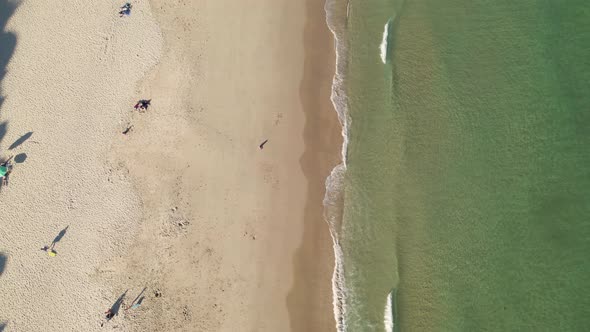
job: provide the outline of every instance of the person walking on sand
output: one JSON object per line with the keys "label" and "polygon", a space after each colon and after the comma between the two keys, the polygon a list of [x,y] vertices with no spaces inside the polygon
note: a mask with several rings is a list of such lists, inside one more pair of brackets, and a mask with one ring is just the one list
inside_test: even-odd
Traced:
{"label": "person walking on sand", "polygon": [[115,313],[111,310],[113,309],[108,309],[105,313],[107,321],[111,319],[115,316]]}
{"label": "person walking on sand", "polygon": [[119,9],[121,9],[119,13],[120,17],[127,16],[129,16],[131,12],[132,5],[130,3],[126,3]]}
{"label": "person walking on sand", "polygon": [[61,240],[65,235],[69,227],[68,225],[67,227],[60,231],[61,232],[57,235],[49,246],[45,246],[40,250],[46,251],[50,257],[54,257],[58,254],[57,253],[54,248],[57,243],[61,241]]}
{"label": "person walking on sand", "polygon": [[115,315],[115,314],[112,309],[108,309],[105,313],[106,322],[102,322],[101,321],[100,326],[103,327],[105,323],[110,321]]}

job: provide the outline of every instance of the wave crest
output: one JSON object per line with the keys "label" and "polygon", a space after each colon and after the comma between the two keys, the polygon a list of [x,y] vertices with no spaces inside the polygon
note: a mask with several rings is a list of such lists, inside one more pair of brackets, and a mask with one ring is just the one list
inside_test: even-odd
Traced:
{"label": "wave crest", "polygon": [[392,21],[392,19],[388,20],[384,27],[383,35],[382,37],[382,41],[379,47],[380,51],[380,56],[383,63],[384,64],[388,63],[387,62],[388,50],[388,44],[389,32]]}

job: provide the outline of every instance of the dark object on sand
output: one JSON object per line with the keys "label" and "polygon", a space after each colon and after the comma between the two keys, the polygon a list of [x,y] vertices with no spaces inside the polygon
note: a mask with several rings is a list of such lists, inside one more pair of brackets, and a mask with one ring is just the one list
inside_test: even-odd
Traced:
{"label": "dark object on sand", "polygon": [[119,13],[120,17],[127,16],[129,16],[131,11],[128,7],[127,9],[121,10]]}
{"label": "dark object on sand", "polygon": [[129,126],[121,133],[125,135],[129,133],[133,127],[133,125]]}
{"label": "dark object on sand", "polygon": [[15,156],[14,155],[14,159],[15,163],[24,163],[27,158],[27,157],[26,153],[21,153]]}
{"label": "dark object on sand", "polygon": [[[113,312],[112,309],[108,309],[105,313],[106,322],[110,322],[109,321],[117,314]],[[100,326],[103,327],[105,323],[105,322],[101,322]]]}
{"label": "dark object on sand", "polygon": [[47,252],[49,256],[53,257],[57,255],[57,253],[54,248],[57,243],[64,237],[69,227],[68,225],[67,227],[60,231],[61,232],[57,235],[49,246],[44,246],[44,247],[40,249]]}
{"label": "dark object on sand", "polygon": [[137,301],[130,306],[131,309],[135,309],[140,307],[145,297],[143,296],[141,296]]}
{"label": "dark object on sand", "polygon": [[67,226],[59,232],[59,234],[55,237],[50,246],[51,249],[53,249],[58,242],[64,237],[69,227],[69,225]]}
{"label": "dark object on sand", "polygon": [[27,132],[27,133],[23,135],[19,138],[13,143],[9,146],[8,150],[12,150],[19,146],[27,140],[32,136],[33,132]]}
{"label": "dark object on sand", "polygon": [[55,257],[57,254],[57,252],[53,249],[48,246],[44,246],[41,250],[47,252],[50,257]]}
{"label": "dark object on sand", "polygon": [[263,149],[265,144],[268,142],[268,138],[267,140],[263,141],[259,146],[260,149]]}
{"label": "dark object on sand", "polygon": [[136,109],[143,110],[147,110],[151,103],[151,99],[149,100],[139,100],[134,107]]}
{"label": "dark object on sand", "polygon": [[0,175],[1,183],[4,187],[8,185],[8,178],[12,170],[12,162],[11,164],[12,155],[9,159],[4,162],[0,164]]}
{"label": "dark object on sand", "polygon": [[144,287],[140,293],[137,296],[125,310],[126,311],[130,309],[135,309],[141,306],[142,302],[144,298],[143,294],[147,288],[148,287]]}
{"label": "dark object on sand", "polygon": [[144,298],[143,294],[147,288],[148,287],[144,287],[143,289],[131,303],[125,310],[126,311],[130,309],[136,309],[140,307],[145,297]]}
{"label": "dark object on sand", "polygon": [[[127,291],[125,291],[116,301],[105,313],[106,320],[107,322],[111,320],[114,316],[118,315],[120,309],[123,303],[123,301],[126,295]],[[103,323],[101,323],[101,326],[103,326]]]}
{"label": "dark object on sand", "polygon": [[127,16],[129,16],[131,12],[132,5],[130,3],[126,3],[119,9],[121,9],[119,13],[120,17]]}

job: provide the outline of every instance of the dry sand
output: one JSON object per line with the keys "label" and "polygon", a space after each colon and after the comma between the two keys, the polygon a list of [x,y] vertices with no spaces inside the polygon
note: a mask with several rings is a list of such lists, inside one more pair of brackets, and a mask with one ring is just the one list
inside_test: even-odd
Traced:
{"label": "dry sand", "polygon": [[[26,161],[16,165],[9,187],[0,191],[0,268],[7,263],[0,277],[0,324],[6,323],[6,331],[288,331],[334,331],[331,300],[332,246],[327,227],[321,216],[324,179],[339,159],[340,129],[329,99],[334,64],[333,43],[324,21],[323,1],[260,0],[254,5],[231,0],[183,1],[135,1],[132,16],[119,19],[116,14],[117,5],[82,1],[71,4],[27,2],[20,5],[0,37],[2,53],[7,34],[14,33],[17,43],[1,85],[0,120],[9,124],[0,143],[4,156],[26,152]],[[145,298],[140,308],[123,311],[104,327],[100,328],[101,315],[125,290],[124,308],[146,287]],[[69,225],[68,230],[56,247],[59,256],[51,258],[38,249]],[[135,99],[152,98],[152,108],[141,114],[129,111]],[[12,151],[5,151],[20,136],[32,130],[32,136]],[[129,123],[134,126],[126,136],[120,133]],[[262,151],[257,144],[269,140]]]}
{"label": "dry sand", "polygon": [[[156,64],[161,45],[161,34],[150,13],[149,3],[138,1],[134,20],[124,20],[117,17],[117,4],[90,0],[70,2],[26,1],[18,4],[0,0],[0,72],[7,72],[0,82],[2,101],[0,108],[0,147],[3,157],[20,154],[19,161],[26,155],[24,162],[16,164],[8,186],[0,191],[0,250],[6,259],[0,279],[0,324],[5,324],[5,331],[91,331],[98,328],[102,312],[111,305],[118,285],[105,285],[93,277],[96,268],[107,259],[127,247],[141,215],[139,200],[123,169],[107,162],[111,141],[120,129],[120,119],[129,112],[129,97],[133,95],[135,84],[149,68]],[[50,257],[39,248],[49,244],[68,225],[68,230],[56,247],[58,257]],[[32,132],[31,137],[12,150],[7,149],[27,132]]]}

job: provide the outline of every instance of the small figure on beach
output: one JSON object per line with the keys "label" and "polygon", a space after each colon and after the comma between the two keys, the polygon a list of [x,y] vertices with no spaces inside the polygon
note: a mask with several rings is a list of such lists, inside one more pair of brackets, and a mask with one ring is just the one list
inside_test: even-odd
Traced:
{"label": "small figure on beach", "polygon": [[54,249],[50,248],[50,246],[45,246],[40,250],[47,252],[50,257],[54,257],[58,254],[57,253]]}
{"label": "small figure on beach", "polygon": [[124,292],[126,293],[121,294],[117,300],[113,304],[110,309],[105,312],[107,323],[112,318],[119,314],[119,310],[123,304],[123,300],[125,299],[125,295],[127,295],[127,291]]}
{"label": "small figure on beach", "polygon": [[133,301],[131,305],[127,306],[124,310],[126,311],[130,309],[136,309],[140,307],[145,297],[140,295],[136,298],[137,299]]}
{"label": "small figure on beach", "polygon": [[7,186],[8,184],[8,178],[12,170],[12,165],[10,161],[12,158],[11,156],[9,159],[4,162],[0,164],[0,178],[2,181],[2,186]]}
{"label": "small figure on beach", "polygon": [[269,141],[268,140],[267,138],[266,140],[262,142],[259,146],[260,149],[263,149],[265,144]]}
{"label": "small figure on beach", "polygon": [[108,309],[105,313],[107,321],[111,319],[115,316],[115,313],[110,309]]}
{"label": "small figure on beach", "polygon": [[149,100],[145,100],[141,99],[143,100],[139,100],[134,107],[137,110],[141,110],[139,111],[146,110],[147,110],[151,103],[151,99]]}
{"label": "small figure on beach", "polygon": [[131,12],[132,5],[130,3],[126,3],[119,9],[121,9],[119,13],[120,17],[127,16],[129,16]]}
{"label": "small figure on beach", "polygon": [[112,309],[108,309],[105,313],[105,317],[106,321],[100,323],[100,326],[103,327],[105,323],[109,322],[116,314]]}
{"label": "small figure on beach", "polygon": [[131,304],[124,309],[126,311],[130,309],[136,309],[140,307],[144,299],[144,296],[142,295],[145,291],[147,288],[148,287],[144,287],[140,293],[137,296],[131,303]]}
{"label": "small figure on beach", "polygon": [[134,125],[131,125],[127,127],[122,133],[124,135],[126,135],[132,130],[133,126]]}
{"label": "small figure on beach", "polygon": [[40,250],[46,251],[50,257],[54,257],[58,254],[57,253],[55,249],[55,246],[65,235],[69,226],[67,226],[67,227],[60,231],[61,232],[57,235],[49,246],[45,246]]}
{"label": "small figure on beach", "polygon": [[116,301],[105,313],[106,322],[101,322],[100,326],[102,327],[105,323],[110,321],[114,316],[118,315],[120,309],[123,304],[123,301],[127,293],[127,291],[125,291]]}

